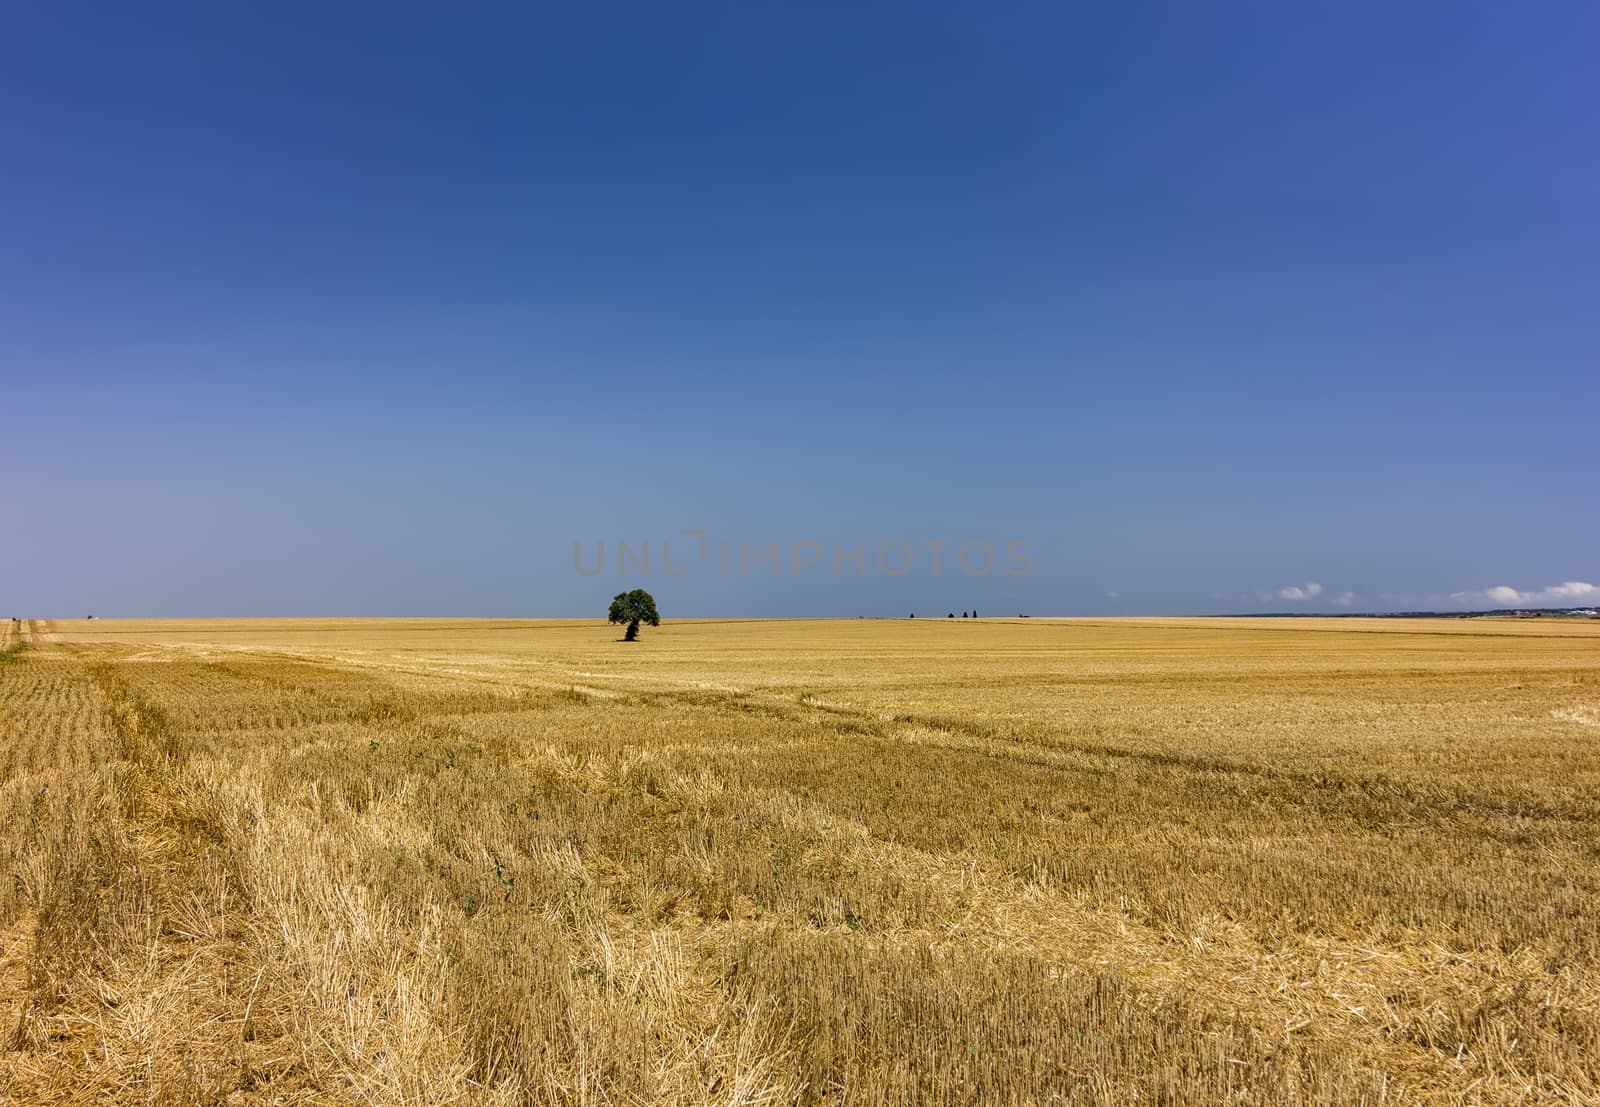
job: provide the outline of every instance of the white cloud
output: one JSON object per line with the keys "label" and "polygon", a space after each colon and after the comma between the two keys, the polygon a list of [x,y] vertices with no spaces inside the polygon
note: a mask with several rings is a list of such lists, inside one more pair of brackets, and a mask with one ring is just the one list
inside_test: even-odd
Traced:
{"label": "white cloud", "polygon": [[1548,588],[1544,595],[1558,602],[1565,601],[1584,602],[1600,599],[1600,586],[1587,582],[1570,581]]}
{"label": "white cloud", "polygon": [[1293,585],[1280,589],[1277,595],[1280,599],[1290,601],[1301,601],[1314,598],[1323,591],[1322,585],[1313,581],[1309,581],[1302,585]]}
{"label": "white cloud", "polygon": [[1356,597],[1354,592],[1347,591],[1331,599],[1332,604],[1342,607],[1348,607],[1352,605]]}
{"label": "white cloud", "polygon": [[1521,606],[1563,606],[1600,601],[1600,586],[1583,581],[1568,581],[1536,591],[1523,591],[1507,585],[1497,585],[1482,590],[1451,593],[1450,599],[1458,603],[1470,605],[1487,603],[1498,607]]}
{"label": "white cloud", "polygon": [[1118,591],[1108,591],[1104,593],[1107,599],[1116,600],[1121,598],[1121,593]]}

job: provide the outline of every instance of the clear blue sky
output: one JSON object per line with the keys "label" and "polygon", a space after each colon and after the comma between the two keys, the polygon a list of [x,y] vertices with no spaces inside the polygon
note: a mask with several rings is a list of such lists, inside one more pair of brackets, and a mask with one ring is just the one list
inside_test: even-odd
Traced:
{"label": "clear blue sky", "polygon": [[[599,615],[618,587],[648,586],[669,615],[1136,613],[1481,606],[1483,591],[1583,599],[1550,586],[1600,580],[1600,137],[1600,9],[1589,3],[1106,4],[88,5],[12,5],[0,41],[0,405],[5,437],[0,603],[17,615],[403,614]],[[781,542],[780,574],[738,572],[738,543]],[[660,575],[661,541],[681,566],[696,542],[683,528],[707,532],[709,559],[679,578]],[[948,560],[965,541],[994,547],[995,570],[969,578]],[[651,576],[615,576],[617,539],[652,547]],[[912,547],[912,571],[888,577],[871,562],[890,539]],[[574,571],[572,541],[610,546],[603,575]],[[833,543],[867,549],[866,574],[832,571]],[[1008,541],[1029,542],[1030,575],[1006,575]],[[794,542],[822,543],[820,566],[792,570]],[[952,541],[935,578],[927,540]],[[719,539],[735,551],[726,577],[715,566]]]}

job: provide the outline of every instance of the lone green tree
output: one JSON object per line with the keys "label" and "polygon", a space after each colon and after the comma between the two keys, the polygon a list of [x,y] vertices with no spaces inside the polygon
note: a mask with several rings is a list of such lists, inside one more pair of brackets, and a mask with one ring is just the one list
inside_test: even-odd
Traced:
{"label": "lone green tree", "polygon": [[659,627],[660,621],[653,597],[641,588],[619,594],[611,602],[608,621],[613,624],[626,624],[624,640],[630,642],[637,641],[641,622],[647,623],[653,627]]}

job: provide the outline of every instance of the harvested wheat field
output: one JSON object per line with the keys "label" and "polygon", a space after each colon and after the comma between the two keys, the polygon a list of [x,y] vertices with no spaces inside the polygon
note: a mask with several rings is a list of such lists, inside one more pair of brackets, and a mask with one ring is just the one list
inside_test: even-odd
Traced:
{"label": "harvested wheat field", "polygon": [[601,623],[389,620],[4,623],[0,675],[0,993],[0,1101],[22,1104],[1289,1104],[1600,1103],[1600,625],[1569,621],[1227,620],[670,622],[629,646]]}

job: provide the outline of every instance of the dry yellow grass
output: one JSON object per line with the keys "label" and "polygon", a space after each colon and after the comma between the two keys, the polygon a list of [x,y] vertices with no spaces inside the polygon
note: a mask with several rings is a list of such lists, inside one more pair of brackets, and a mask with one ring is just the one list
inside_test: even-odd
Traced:
{"label": "dry yellow grass", "polygon": [[595,622],[259,621],[0,624],[0,1027],[0,1101],[31,1104],[1012,1103],[1600,1103],[1600,625],[1561,622],[959,620],[670,623],[629,647]]}

